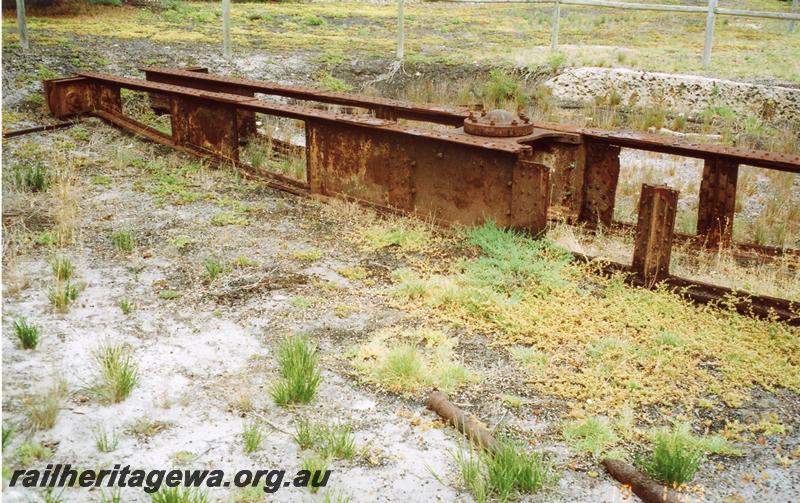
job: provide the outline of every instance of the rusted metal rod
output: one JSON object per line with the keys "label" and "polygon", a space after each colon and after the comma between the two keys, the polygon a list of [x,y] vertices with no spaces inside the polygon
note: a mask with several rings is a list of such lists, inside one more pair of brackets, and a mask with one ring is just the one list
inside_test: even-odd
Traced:
{"label": "rusted metal rod", "polygon": [[73,121],[67,121],[49,125],[44,125],[9,131],[3,133],[2,138],[10,138],[25,135],[32,133],[55,130],[69,127],[77,123]]}
{"label": "rusted metal rod", "polygon": [[486,428],[479,422],[456,406],[449,400],[445,394],[439,391],[432,391],[427,400],[427,407],[436,413],[461,432],[479,446],[489,451],[496,451],[499,446],[498,442]]}
{"label": "rusted metal rod", "polygon": [[687,500],[677,492],[654,481],[629,464],[618,460],[612,460],[607,458],[602,461],[603,466],[612,477],[624,485],[629,486],[634,493],[645,503],[683,503]]}

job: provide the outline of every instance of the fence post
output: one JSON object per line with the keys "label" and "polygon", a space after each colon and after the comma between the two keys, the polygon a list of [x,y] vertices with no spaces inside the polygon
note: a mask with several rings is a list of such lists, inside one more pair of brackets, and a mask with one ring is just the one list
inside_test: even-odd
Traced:
{"label": "fence post", "polygon": [[396,56],[397,60],[402,61],[404,58],[404,0],[398,0],[398,8],[397,31],[397,41]]}
{"label": "fence post", "polygon": [[703,68],[707,69],[710,64],[712,44],[713,42],[713,36],[717,4],[717,0],[709,0],[705,36],[705,42],[703,56]]}
{"label": "fence post", "polygon": [[554,51],[557,49],[558,43],[559,30],[560,14],[560,0],[555,0],[554,5],[552,21],[552,27],[551,50]]}
{"label": "fence post", "polygon": [[230,58],[231,56],[230,26],[230,0],[222,0],[223,31],[223,52],[225,58]]}
{"label": "fence post", "polygon": [[[791,11],[792,14],[797,13],[798,9],[798,0],[792,0]],[[794,19],[790,21],[789,28],[789,32],[792,33],[795,31],[796,25],[796,19],[795,21]]]}
{"label": "fence post", "polygon": [[24,0],[16,0],[16,5],[18,28],[19,32],[20,46],[24,49],[28,49],[29,47],[27,28],[26,24],[26,20],[25,7]]}

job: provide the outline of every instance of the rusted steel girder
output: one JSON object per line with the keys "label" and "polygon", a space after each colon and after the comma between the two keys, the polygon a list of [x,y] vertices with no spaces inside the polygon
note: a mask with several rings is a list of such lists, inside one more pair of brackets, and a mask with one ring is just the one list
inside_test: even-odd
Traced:
{"label": "rusted steel girder", "polygon": [[[249,95],[250,90],[228,88],[233,83],[217,84],[232,92],[209,91],[192,86],[167,84],[84,71],[75,77],[45,81],[45,93],[51,113],[58,118],[90,113],[151,139],[195,155],[210,156],[252,170],[238,161],[238,146],[248,130],[241,119],[259,113],[300,120],[306,123],[307,184],[269,174],[269,185],[283,190],[346,198],[392,211],[420,213],[441,222],[456,222],[472,226],[489,218],[504,226],[523,229],[535,234],[545,230],[551,193],[558,194],[554,204],[577,220],[611,224],[618,172],[620,147],[639,148],[736,163],[747,157],[747,164],[800,173],[800,159],[794,156],[665,141],[646,135],[609,135],[588,130],[536,124],[531,134],[519,137],[484,137],[467,134],[461,128],[433,129],[369,116],[337,113],[262,100]],[[173,131],[167,135],[123,115],[120,88],[161,95],[169,104]],[[740,304],[743,312],[767,317],[771,313],[791,323],[798,323],[796,304],[786,300],[752,295]],[[683,285],[687,295],[700,302],[712,302],[732,293],[728,289],[677,278],[660,268],[655,275],[668,285]],[[399,117],[403,112],[436,115],[439,111],[397,104],[399,110],[383,110],[382,115]],[[657,243],[651,238],[645,248],[648,254],[667,252],[671,243]],[[632,283],[652,286],[644,266],[633,276]],[[551,179],[571,186],[554,190]],[[664,224],[663,219],[651,219],[650,225]],[[613,268],[632,269],[621,264],[609,264]],[[339,100],[340,96],[322,98]]]}
{"label": "rusted steel girder", "polygon": [[[62,88],[59,79],[47,82],[48,100],[55,115],[62,117],[78,113],[94,113],[106,118],[123,116],[118,95],[120,87],[168,96],[170,104],[172,127],[171,143],[189,151],[200,152],[237,163],[242,113],[256,112],[302,120],[306,123],[308,185],[312,193],[353,199],[379,207],[425,215],[439,221],[473,225],[492,218],[500,225],[522,229],[537,234],[545,230],[548,193],[548,169],[532,160],[532,146],[521,144],[517,138],[484,138],[451,131],[433,130],[367,116],[354,116],[264,101],[239,94],[222,93],[90,72],[79,73],[83,81],[71,80]],[[85,96],[71,107],[64,107],[60,89]],[[152,132],[140,125],[137,132],[153,137]],[[157,135],[156,141],[166,141],[165,135]],[[552,139],[553,132],[543,136]]]}
{"label": "rusted steel girder", "polygon": [[[783,249],[752,244],[732,243],[732,207],[727,202],[735,199],[735,176],[727,175],[732,184],[720,179],[717,166],[737,166],[741,164],[796,173],[800,173],[800,156],[717,145],[702,144],[650,134],[634,133],[618,133],[551,123],[536,123],[536,134],[540,140],[545,133],[570,135],[576,139],[573,146],[562,137],[554,142],[538,142],[535,156],[548,158],[547,164],[550,169],[551,214],[567,221],[591,225],[612,225],[619,168],[619,148],[628,148],[704,159],[707,166],[712,166],[713,176],[704,175],[698,211],[698,235],[696,239],[680,239],[694,246],[715,248],[721,245],[748,249],[767,256],[778,256],[784,253]],[[470,117],[470,111],[458,108],[431,106],[350,94],[325,92],[305,87],[287,86],[253,80],[197,73],[208,69],[143,68],[148,80],[177,84],[193,88],[238,93],[244,90],[316,102],[352,106],[372,110],[376,117],[391,119],[409,119],[458,126]],[[527,143],[521,137],[518,142]]]}

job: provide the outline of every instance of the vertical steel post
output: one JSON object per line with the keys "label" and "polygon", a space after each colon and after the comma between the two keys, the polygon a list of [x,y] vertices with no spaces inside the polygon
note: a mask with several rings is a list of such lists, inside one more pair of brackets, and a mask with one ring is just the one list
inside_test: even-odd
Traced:
{"label": "vertical steel post", "polygon": [[[798,12],[798,0],[792,0],[791,11],[794,14]],[[796,25],[796,19],[795,21],[794,19],[790,21],[789,26],[789,32],[792,33],[795,31]]]}
{"label": "vertical steel post", "polygon": [[402,61],[404,57],[404,0],[398,0],[398,7],[397,30],[397,41],[396,56],[397,60]]}
{"label": "vertical steel post", "polygon": [[706,247],[715,248],[728,245],[732,240],[732,232],[736,203],[736,194],[738,178],[738,163],[720,158],[712,158],[705,161],[704,169],[700,187],[697,226],[697,234],[704,238]]}
{"label": "vertical steel post", "polygon": [[634,271],[643,278],[647,286],[652,286],[660,279],[669,274],[669,267],[677,206],[678,192],[666,186],[654,186],[643,184],[641,193],[632,264]]}
{"label": "vertical steel post", "polygon": [[26,21],[25,6],[24,0],[16,0],[16,4],[17,18],[19,34],[20,46],[24,49],[28,49],[29,45]]}
{"label": "vertical steel post", "polygon": [[560,0],[555,0],[554,5],[552,20],[552,27],[551,50],[554,51],[557,49],[558,43],[559,30],[560,14]]}
{"label": "vertical steel post", "polygon": [[223,0],[222,3],[223,29],[223,52],[226,59],[231,57],[230,25],[230,0]]}
{"label": "vertical steel post", "polygon": [[717,4],[717,0],[709,0],[705,36],[705,42],[703,54],[703,68],[706,69],[710,66],[712,43],[713,45],[713,36]]}

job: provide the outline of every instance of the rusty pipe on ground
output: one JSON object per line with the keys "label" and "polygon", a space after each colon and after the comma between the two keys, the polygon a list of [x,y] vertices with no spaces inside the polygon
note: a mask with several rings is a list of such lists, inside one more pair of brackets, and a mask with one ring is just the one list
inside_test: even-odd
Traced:
{"label": "rusty pipe on ground", "polygon": [[487,429],[478,421],[470,416],[452,403],[445,394],[439,391],[433,391],[429,396],[427,400],[427,407],[436,413],[474,442],[483,448],[489,451],[495,451],[499,448],[499,443]]}
{"label": "rusty pipe on ground", "polygon": [[605,458],[602,462],[603,466],[612,477],[624,485],[630,486],[632,491],[646,503],[687,503],[688,498],[671,489],[656,482],[651,479],[631,465],[622,461]]}

